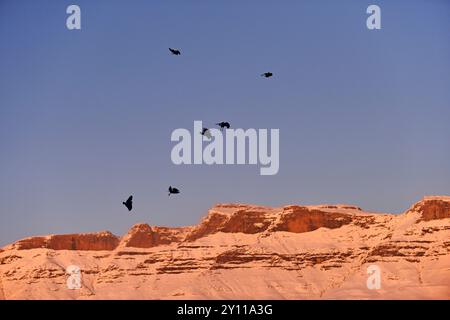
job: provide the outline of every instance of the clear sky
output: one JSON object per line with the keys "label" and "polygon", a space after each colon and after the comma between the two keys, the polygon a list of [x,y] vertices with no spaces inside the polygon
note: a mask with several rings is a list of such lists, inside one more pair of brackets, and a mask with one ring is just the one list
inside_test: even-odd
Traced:
{"label": "clear sky", "polygon": [[[351,203],[373,211],[401,212],[426,194],[450,194],[450,0],[401,1],[255,1],[166,1],[83,1],[26,1],[0,0],[0,245],[31,235],[109,230],[121,236],[135,222],[174,226],[196,224],[214,202],[241,202],[276,206],[285,204]],[[280,128],[280,172],[274,176],[260,176],[257,166],[174,166],[170,158],[172,129],[193,127],[193,120],[201,120],[208,125],[227,120],[236,128]],[[66,29],[67,5],[77,3],[82,9],[82,31],[70,31]],[[366,6],[377,3],[382,9],[382,30],[371,31],[366,28]],[[132,193],[135,199],[135,208],[130,215],[122,203]],[[178,186],[183,194],[168,198],[168,185]],[[168,47],[180,48],[183,55],[175,57],[168,52]],[[259,76],[266,70],[275,73],[270,80]]]}

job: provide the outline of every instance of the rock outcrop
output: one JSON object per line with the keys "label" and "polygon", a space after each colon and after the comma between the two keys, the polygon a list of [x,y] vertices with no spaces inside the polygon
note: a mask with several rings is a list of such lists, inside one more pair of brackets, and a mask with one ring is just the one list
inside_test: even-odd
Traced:
{"label": "rock outcrop", "polygon": [[[283,231],[299,233],[312,231],[322,227],[331,229],[340,227],[351,222],[355,219],[354,211],[361,212],[360,207],[345,205],[328,205],[308,207],[309,206],[287,206],[279,209],[257,206],[237,204],[219,204],[210,209],[207,216],[202,221],[187,237],[186,240],[192,241],[217,232],[254,234],[268,231],[272,232],[279,231]],[[329,209],[335,210],[331,213]]]}
{"label": "rock outcrop", "polygon": [[271,228],[271,231],[283,231],[299,233],[313,231],[322,227],[331,229],[338,228],[353,221],[354,217],[347,213],[328,212],[315,209],[310,209],[306,207],[296,206],[290,206],[284,208],[277,224]]}
{"label": "rock outcrop", "polygon": [[[58,235],[27,238],[0,249],[0,299],[244,299],[350,299],[450,299],[450,197],[426,197],[401,215],[366,212],[354,205],[288,206],[277,208],[238,204],[221,204],[214,206],[198,226],[178,228],[159,227],[142,224],[134,225],[122,239],[108,232],[88,234]],[[68,289],[66,268],[71,265],[79,266],[82,278],[82,290]],[[367,287],[367,266],[376,265],[381,271],[381,290],[372,290]]]}
{"label": "rock outcrop", "polygon": [[423,200],[415,204],[408,212],[418,212],[421,216],[421,221],[428,221],[437,219],[441,219],[450,218],[450,197],[442,196],[430,196],[423,199]]}
{"label": "rock outcrop", "polygon": [[150,248],[155,246],[164,245],[170,244],[174,242],[181,242],[184,238],[186,234],[190,229],[189,227],[178,228],[156,227],[151,227],[147,224],[142,223],[134,225],[122,239],[121,243],[124,247],[145,248]]}
{"label": "rock outcrop", "polygon": [[19,250],[26,250],[39,248],[43,248],[57,250],[77,250],[86,251],[84,250],[92,251],[113,250],[119,245],[119,238],[107,231],[97,233],[77,234],[57,235],[53,235],[42,237],[32,237],[21,240],[13,244],[13,247]]}
{"label": "rock outcrop", "polygon": [[188,235],[186,240],[193,241],[202,237],[219,232],[234,233],[240,233],[253,234],[265,231],[275,220],[277,215],[273,214],[273,209],[264,207],[238,204],[218,204],[212,208],[198,226],[193,229]]}

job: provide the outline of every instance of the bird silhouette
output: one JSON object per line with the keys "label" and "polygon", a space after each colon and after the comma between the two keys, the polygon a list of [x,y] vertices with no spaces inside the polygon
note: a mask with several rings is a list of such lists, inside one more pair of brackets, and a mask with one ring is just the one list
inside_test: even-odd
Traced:
{"label": "bird silhouette", "polygon": [[211,139],[211,133],[208,128],[203,128],[201,132],[199,133],[203,136],[208,137],[206,138]]}
{"label": "bird silhouette", "polygon": [[171,186],[169,186],[168,192],[169,192],[168,196],[170,196],[172,194],[178,194],[180,193],[179,189],[175,188]]}
{"label": "bird silhouette", "polygon": [[274,74],[270,72],[266,72],[261,75],[262,76],[266,78],[272,77],[273,75]]}
{"label": "bird silhouette", "polygon": [[230,127],[230,123],[228,122],[219,122],[221,123],[216,123],[216,125],[220,126],[221,129],[225,128],[229,129]]}
{"label": "bird silhouette", "polygon": [[125,201],[127,202],[123,202],[123,206],[124,204],[130,212],[132,210],[133,202],[133,197],[132,195]]}
{"label": "bird silhouette", "polygon": [[180,55],[181,54],[180,50],[176,49],[169,48],[170,52],[174,55]]}

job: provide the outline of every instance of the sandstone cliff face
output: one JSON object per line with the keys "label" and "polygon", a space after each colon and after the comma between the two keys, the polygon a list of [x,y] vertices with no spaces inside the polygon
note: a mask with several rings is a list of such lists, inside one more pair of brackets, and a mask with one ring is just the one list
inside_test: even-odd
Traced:
{"label": "sandstone cliff face", "polygon": [[13,244],[13,247],[19,250],[26,250],[38,248],[43,248],[57,250],[87,250],[91,251],[114,250],[119,243],[119,238],[107,231],[97,233],[85,234],[54,235],[43,237],[32,237],[21,240]]}
{"label": "sandstone cliff face", "polygon": [[[302,206],[288,206],[278,209],[257,206],[229,204],[219,204],[212,208],[204,220],[187,236],[186,240],[192,241],[217,232],[254,234],[268,231],[272,232],[279,231],[285,231],[297,233],[312,231],[322,227],[329,228],[337,228],[354,220],[354,211],[361,211],[359,207],[346,205],[310,207]],[[330,212],[326,209],[334,209],[338,212]]]}
{"label": "sandstone cliff face", "polygon": [[240,232],[241,233],[253,234],[267,230],[270,224],[274,221],[275,217],[270,213],[271,209],[257,206],[250,206],[231,204],[219,204],[211,209],[205,219],[188,235],[186,240],[191,241],[198,239],[205,236],[219,232],[234,233]]}
{"label": "sandstone cliff face", "polygon": [[[0,250],[0,299],[241,299],[306,299],[310,298],[357,299],[450,299],[450,197],[426,197],[402,215],[368,213],[353,205],[290,206],[275,208],[237,204],[220,204],[213,207],[199,225],[194,227],[176,228],[158,227],[141,224],[134,225],[122,239],[107,233],[34,237],[21,240]],[[82,271],[82,290],[69,290],[66,285],[67,278],[66,267],[76,264]],[[379,291],[367,289],[367,266],[376,264],[381,269],[382,287]]]}
{"label": "sandstone cliff face", "polygon": [[441,219],[450,218],[450,197],[440,197],[433,196],[429,197],[426,197],[421,201],[415,204],[408,212],[418,212],[421,216],[421,220],[428,221],[437,219]]}
{"label": "sandstone cliff face", "polygon": [[19,250],[27,250],[41,248],[56,250],[100,251],[110,251],[114,250],[120,245],[125,247],[148,248],[155,246],[169,244],[173,242],[179,242],[183,240],[191,228],[189,227],[178,228],[156,227],[151,227],[147,224],[137,224],[131,228],[127,234],[122,238],[118,237],[107,231],[97,233],[57,235],[31,237],[20,240],[10,246]]}
{"label": "sandstone cliff face", "polygon": [[322,227],[331,229],[338,228],[353,221],[354,217],[347,213],[343,213],[327,212],[316,209],[310,209],[306,207],[295,206],[284,207],[280,220],[271,230],[274,231],[285,231],[298,233],[314,231],[315,230]]}
{"label": "sandstone cliff face", "polygon": [[179,228],[155,227],[151,227],[147,224],[137,224],[132,227],[127,234],[123,238],[120,244],[126,247],[143,248],[150,248],[156,246],[162,245],[166,245],[175,242],[179,242],[183,240],[187,233],[190,229],[189,227]]}

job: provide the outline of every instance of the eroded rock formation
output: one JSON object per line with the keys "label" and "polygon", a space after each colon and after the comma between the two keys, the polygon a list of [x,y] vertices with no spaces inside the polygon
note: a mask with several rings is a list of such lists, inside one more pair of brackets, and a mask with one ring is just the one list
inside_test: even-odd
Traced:
{"label": "eroded rock formation", "polygon": [[[288,206],[277,208],[238,204],[219,204],[210,209],[206,216],[197,226],[177,228],[151,226],[142,223],[135,225],[121,238],[107,232],[87,234],[57,235],[26,238],[0,249],[0,299],[211,299],[306,299],[310,298],[365,299],[450,299],[450,197],[424,197],[404,213],[397,215],[366,212],[354,205]],[[68,276],[66,269],[70,264],[79,266],[83,279],[81,290],[69,290],[66,284]],[[382,290],[367,289],[367,267],[374,264],[381,269]]]}

